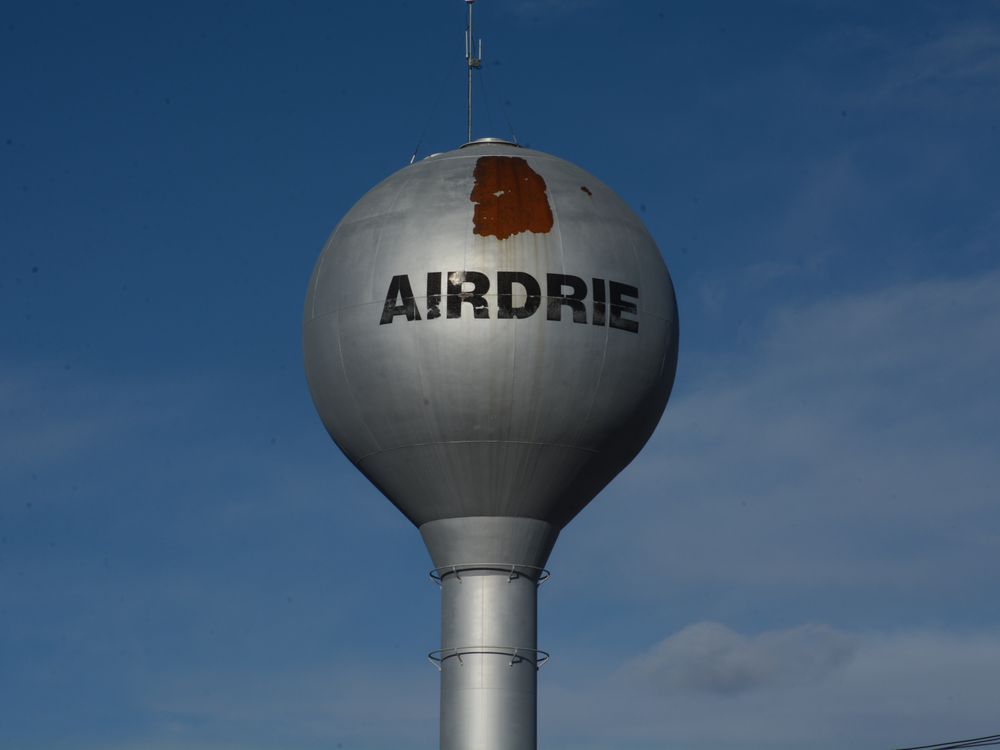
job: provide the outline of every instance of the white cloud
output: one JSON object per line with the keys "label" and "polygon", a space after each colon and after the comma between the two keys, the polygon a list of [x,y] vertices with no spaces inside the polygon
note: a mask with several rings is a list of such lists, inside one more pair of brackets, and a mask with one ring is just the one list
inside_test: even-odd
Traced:
{"label": "white cloud", "polygon": [[557,550],[562,565],[588,567],[596,556],[606,563],[596,572],[620,595],[624,587],[640,597],[656,596],[656,581],[714,581],[732,585],[866,588],[890,585],[930,591],[983,580],[1000,540],[1000,512],[995,501],[1000,488],[1000,404],[995,389],[1000,376],[1000,271],[976,277],[910,283],[787,307],[759,322],[751,349],[743,355],[686,357],[682,350],[677,392],[656,435],[630,468],[574,523]]}
{"label": "white cloud", "polygon": [[587,678],[550,689],[545,704],[545,733],[551,736],[550,747],[711,748],[807,747],[815,749],[853,747],[886,748],[988,734],[996,731],[996,696],[1000,694],[1000,632],[966,634],[925,631],[889,633],[842,632],[827,626],[806,626],[745,636],[716,623],[698,623],[672,635],[616,671],[591,670]]}
{"label": "white cloud", "polygon": [[[1000,687],[1000,637],[991,600],[1000,538],[1000,398],[1000,270],[975,276],[915,281],[788,305],[760,320],[745,352],[682,354],[677,392],[654,438],[629,469],[564,533],[550,567],[571,588],[546,597],[590,597],[623,608],[622,622],[649,612],[643,633],[665,618],[783,623],[785,627],[748,634],[708,620],[680,628],[645,651],[615,664],[591,644],[616,637],[611,627],[558,633],[563,643],[576,638],[575,653],[561,654],[542,683],[549,747],[708,748],[889,748],[998,732],[996,705]],[[827,625],[786,626],[819,620]]]}
{"label": "white cloud", "polygon": [[720,623],[705,622],[693,625],[666,639],[627,667],[627,672],[650,684],[653,689],[670,693],[702,693],[722,695],[735,695],[766,687],[792,687],[802,684],[811,684],[823,679],[850,660],[857,647],[856,640],[827,626],[804,626],[784,631],[770,632],[753,637],[738,634]]}

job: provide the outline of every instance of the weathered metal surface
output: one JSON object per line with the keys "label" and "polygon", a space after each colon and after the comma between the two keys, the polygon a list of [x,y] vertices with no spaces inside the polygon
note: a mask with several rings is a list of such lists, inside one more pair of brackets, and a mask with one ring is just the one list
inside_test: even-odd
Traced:
{"label": "weathered metal surface", "polygon": [[383,181],[356,204],[333,232],[317,263],[306,300],[304,338],[306,374],[317,409],[333,439],[366,476],[420,529],[442,586],[442,642],[436,653],[441,672],[441,750],[535,750],[536,736],[536,585],[529,572],[542,569],[561,528],[636,455],[656,426],[672,387],[677,357],[678,323],[672,283],[658,249],[638,218],[611,190],[581,169],[552,156],[485,139],[414,164]]}
{"label": "weathered metal surface", "polygon": [[483,156],[478,159],[473,173],[474,185],[470,198],[474,202],[473,233],[483,236],[495,236],[499,241],[522,232],[548,233],[553,227],[553,217],[546,193],[546,185],[541,176],[533,170],[524,158],[501,156]]}
{"label": "weathered metal surface", "polygon": [[535,580],[521,575],[510,579],[504,575],[473,570],[443,577],[441,588],[442,649],[445,654],[459,652],[441,662],[441,696],[440,745],[444,750],[535,750],[537,729],[537,675],[536,660],[537,586]]}
{"label": "weathered metal surface", "polygon": [[536,743],[537,644],[536,587],[559,531],[543,521],[522,518],[474,517],[445,519],[425,523],[420,530],[440,577],[442,598],[440,663],[441,675],[441,750],[534,750]]}
{"label": "weathered metal surface", "polygon": [[540,570],[544,568],[560,531],[546,522],[525,518],[476,516],[470,517],[442,519],[426,523],[420,527],[420,533],[437,570],[445,570],[451,566],[473,563],[487,563],[510,564]]}
{"label": "weathered metal surface", "polygon": [[[431,520],[469,516],[510,516],[545,520],[560,529],[632,459],[655,428],[669,395],[676,364],[678,327],[672,283],[657,247],[637,216],[608,188],[578,167],[546,154],[501,143],[475,143],[406,167],[376,186],[351,209],[328,240],[310,282],[303,325],[306,372],[315,403],[327,429],[346,455],[418,526]],[[478,165],[513,164],[523,162],[545,187],[539,198],[511,204],[513,216],[494,220],[495,234],[477,233],[473,196]],[[510,187],[499,165],[483,185]],[[535,221],[541,200],[551,209],[552,227]]]}

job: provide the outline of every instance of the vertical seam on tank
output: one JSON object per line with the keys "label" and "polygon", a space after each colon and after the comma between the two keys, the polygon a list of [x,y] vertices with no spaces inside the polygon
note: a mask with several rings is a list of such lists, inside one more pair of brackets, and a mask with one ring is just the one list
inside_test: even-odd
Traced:
{"label": "vertical seam on tank", "polygon": [[[480,596],[480,611],[479,645],[484,646],[488,645],[486,638],[487,606],[486,607],[487,591],[487,581],[490,576],[480,576],[477,582],[477,586]],[[482,693],[484,679],[486,655],[479,655],[479,687]]]}
{"label": "vertical seam on tank", "polygon": [[[554,192],[550,196],[550,205],[553,215],[554,221],[554,225],[558,230],[558,244],[560,256],[560,269],[562,274],[566,275],[566,255],[563,237],[561,230],[561,224],[558,219],[558,213]],[[593,393],[586,417],[577,429],[571,442],[574,446],[578,444],[579,437],[588,421],[593,404],[596,400],[597,392],[606,359],[607,343],[607,333],[606,331],[605,340],[602,354],[601,367],[598,378],[598,382]],[[548,298],[546,294],[546,303],[548,303]]]}
{"label": "vertical seam on tank", "polygon": [[[385,223],[381,221],[379,228],[375,251],[372,261],[368,296],[375,302],[379,301],[375,294],[374,279],[377,266],[377,260],[380,253],[382,239]],[[339,325],[337,329],[338,349],[345,378],[351,393],[354,393],[354,387],[349,377],[344,363],[341,336],[341,329]],[[391,216],[411,178],[407,177],[397,192],[386,214]],[[362,423],[378,449],[383,449],[367,421],[366,417],[359,407],[358,412]]]}
{"label": "vertical seam on tank", "polygon": [[[642,281],[642,267],[637,255],[635,241],[631,238],[630,245],[634,261],[635,275],[637,285],[641,285]],[[636,300],[637,316],[640,321],[644,313],[644,307],[641,296]],[[641,332],[637,331],[636,335],[641,337]]]}
{"label": "vertical seam on tank", "polygon": [[[603,381],[603,376],[607,359],[607,352],[611,326],[610,321],[606,321],[605,330],[605,336],[601,362],[598,378],[586,416],[578,429],[574,439],[574,444],[578,444],[580,435],[584,430],[589,422],[592,412],[593,406],[596,401],[601,382]],[[635,267],[637,280],[640,280],[640,266],[637,255],[634,240],[629,243]]]}
{"label": "vertical seam on tank", "polygon": [[[380,254],[382,238],[384,230],[385,222],[380,222],[378,235],[376,241],[376,246],[371,268],[371,274],[368,294],[372,301],[376,301],[380,298],[376,295],[374,284],[374,278],[377,266],[377,260]],[[389,208],[384,215],[386,216],[391,215],[403,194],[412,177],[407,177],[403,182],[396,194]]]}
{"label": "vertical seam on tank", "polygon": [[314,271],[314,277],[312,280],[310,314],[310,319],[315,319],[316,297],[316,290],[319,285],[320,277],[324,264],[325,266],[326,251],[333,241],[343,224],[343,218],[336,226],[322,249],[317,265]]}
{"label": "vertical seam on tank", "polygon": [[[320,276],[325,260],[326,253],[322,251],[316,268],[311,290],[310,291],[310,305],[309,318],[310,320],[315,318],[316,297],[316,290],[319,284]],[[336,232],[336,228],[331,236],[331,241]]]}
{"label": "vertical seam on tank", "polygon": [[[472,195],[475,191],[477,183],[475,173],[476,168],[474,165],[472,177],[472,188],[469,192],[470,199],[467,209],[472,211],[471,220],[462,223],[466,228],[463,248],[462,273],[468,271],[468,255],[475,231],[475,211],[477,204],[472,200]],[[445,278],[445,287],[450,279]],[[477,158],[476,164],[479,163]],[[450,274],[450,271],[445,272]]]}
{"label": "vertical seam on tank", "polygon": [[[553,192],[546,182],[546,190],[551,211],[553,215],[553,228],[558,234],[558,244],[560,259],[560,270],[563,275],[566,275],[565,250],[561,226],[558,216],[557,204],[554,191]],[[545,295],[543,296],[546,316],[549,300],[548,291],[548,280],[546,279]],[[536,439],[538,432],[538,417],[532,425],[532,432],[531,439]],[[560,323],[562,313],[560,307]]]}
{"label": "vertical seam on tank", "polygon": [[[468,258],[471,245],[474,239],[473,235],[475,230],[475,209],[476,205],[472,200],[472,195],[475,190],[476,182],[475,171],[478,159],[473,163],[472,186],[469,190],[469,200],[466,208],[472,212],[472,216],[469,221],[462,223],[465,228],[464,236],[462,266],[461,271],[463,280],[468,269]],[[445,277],[443,291],[447,291],[450,281],[451,269],[444,269]],[[462,496],[458,501],[463,513],[468,513],[466,497]],[[457,322],[460,328],[464,321],[460,316]],[[464,281],[459,287],[459,291],[464,290]]]}
{"label": "vertical seam on tank", "polygon": [[[517,396],[516,381],[516,365],[518,318],[513,318],[509,321],[511,325],[511,358],[510,405],[507,411],[506,425],[503,433],[500,437],[506,449],[501,465],[500,470],[508,475],[514,475],[512,463],[516,465],[518,459],[515,451],[511,450],[512,446],[510,442],[515,400]],[[509,492],[503,500],[505,509],[509,510],[512,498]]]}
{"label": "vertical seam on tank", "polygon": [[[341,334],[342,330],[338,319],[338,325],[336,325],[338,349],[338,354],[342,371],[350,393],[354,394],[354,387],[352,384],[344,361]],[[382,447],[368,423],[364,414],[357,402],[357,400],[352,398],[352,401],[357,409],[360,420],[374,443],[380,451]]]}
{"label": "vertical seam on tank", "polygon": [[553,228],[558,232],[558,245],[560,253],[560,269],[564,276],[566,272],[565,251],[561,229],[561,225],[558,218],[558,212],[554,193],[548,188],[548,184],[546,183],[548,199],[553,216]]}
{"label": "vertical seam on tank", "polygon": [[[425,387],[424,375],[420,360],[419,352],[418,337],[416,336],[410,336],[409,339],[418,350],[417,356],[413,356],[413,361],[415,362],[416,366],[421,394],[427,394],[429,392]],[[437,426],[435,423],[435,437],[438,436]],[[426,429],[427,424],[426,420],[423,420],[423,425]],[[421,397],[423,400],[423,395]]]}
{"label": "vertical seam on tank", "polygon": [[604,339],[600,366],[598,372],[598,377],[593,390],[586,414],[575,434],[573,440],[573,445],[579,445],[581,435],[588,425],[592,414],[593,407],[596,402],[602,381],[607,359],[607,354],[610,331],[610,325],[604,325]]}
{"label": "vertical seam on tank", "polygon": [[[641,283],[642,279],[641,271],[641,267],[636,250],[636,246],[633,238],[630,242],[630,247],[633,257],[637,283]],[[637,309],[640,314],[643,312],[643,305],[641,299],[637,299]]]}
{"label": "vertical seam on tank", "polygon": [[[511,414],[514,410],[514,402],[517,396],[516,380],[517,366],[517,333],[518,327],[517,320],[515,317],[511,322],[513,323],[512,330],[511,369]],[[509,441],[511,434],[512,419],[507,419],[507,428],[504,437],[505,442]]]}

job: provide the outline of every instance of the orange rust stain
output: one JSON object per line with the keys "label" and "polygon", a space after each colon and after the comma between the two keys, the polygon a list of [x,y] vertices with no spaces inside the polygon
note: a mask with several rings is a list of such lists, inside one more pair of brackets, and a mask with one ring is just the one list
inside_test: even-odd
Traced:
{"label": "orange rust stain", "polygon": [[589,189],[585,186],[581,186],[581,190],[587,194],[588,196],[592,196],[592,193],[590,189]]}
{"label": "orange rust stain", "polygon": [[547,233],[553,228],[553,217],[543,178],[529,166],[526,160],[519,157],[485,156],[478,158],[474,172],[474,185],[470,198],[475,205],[473,221],[475,234],[483,236],[495,236],[499,241],[521,232]]}

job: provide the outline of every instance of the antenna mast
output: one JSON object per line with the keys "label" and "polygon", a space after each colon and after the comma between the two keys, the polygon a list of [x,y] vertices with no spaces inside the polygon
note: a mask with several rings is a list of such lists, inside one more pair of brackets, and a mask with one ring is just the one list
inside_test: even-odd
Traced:
{"label": "antenna mast", "polygon": [[472,98],[473,70],[481,68],[482,52],[482,40],[478,39],[478,53],[476,49],[475,40],[473,34],[473,5],[476,0],[465,0],[467,7],[467,27],[465,36],[466,50],[466,57],[468,72],[467,97],[467,141],[472,142]]}

